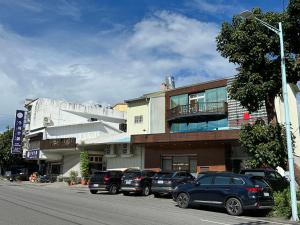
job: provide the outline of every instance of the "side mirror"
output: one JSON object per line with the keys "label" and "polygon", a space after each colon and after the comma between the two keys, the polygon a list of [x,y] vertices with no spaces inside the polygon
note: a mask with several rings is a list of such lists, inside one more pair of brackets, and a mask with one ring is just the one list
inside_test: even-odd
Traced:
{"label": "side mirror", "polygon": [[195,181],[195,185],[198,186],[202,185],[201,184],[199,181]]}

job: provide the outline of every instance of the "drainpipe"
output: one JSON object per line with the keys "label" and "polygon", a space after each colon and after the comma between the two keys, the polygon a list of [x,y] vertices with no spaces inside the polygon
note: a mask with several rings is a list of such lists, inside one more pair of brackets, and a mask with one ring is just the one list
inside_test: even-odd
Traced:
{"label": "drainpipe", "polygon": [[146,97],[146,102],[148,102],[148,134],[152,133],[151,132],[151,100],[153,99],[149,98],[148,97],[148,101]]}

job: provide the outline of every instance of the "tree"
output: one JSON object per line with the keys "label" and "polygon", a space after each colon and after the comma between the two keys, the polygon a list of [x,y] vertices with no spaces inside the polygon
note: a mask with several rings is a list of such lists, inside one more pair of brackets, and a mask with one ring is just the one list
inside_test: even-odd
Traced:
{"label": "tree", "polygon": [[88,151],[84,149],[80,152],[80,167],[81,177],[85,179],[87,179],[89,174],[89,160]]}
{"label": "tree", "polygon": [[258,120],[252,125],[249,124],[244,126],[241,130],[240,135],[240,141],[242,148],[247,150],[247,152],[252,159],[247,161],[247,165],[253,168],[270,167],[276,169],[277,165],[285,169],[287,168],[287,149],[286,142],[285,131],[284,127],[280,124],[267,124],[262,120]]}
{"label": "tree", "polygon": [[13,135],[13,129],[6,128],[8,129],[2,133],[0,133],[0,164],[1,170],[5,170],[10,169],[10,166],[19,162],[22,161],[22,155],[18,154],[18,155],[11,154],[11,143]]}
{"label": "tree", "polygon": [[[237,100],[251,113],[257,111],[265,104],[268,120],[268,125],[260,121],[252,125],[248,124],[241,128],[240,141],[242,148],[253,158],[250,162],[252,167],[269,166],[273,168],[280,166],[286,169],[287,161],[286,139],[283,125],[278,124],[274,103],[275,97],[280,96],[282,91],[280,49],[279,38],[277,34],[270,30],[254,19],[243,19],[239,16],[234,16],[231,23],[226,22],[222,24],[221,32],[217,37],[217,50],[231,62],[237,65],[237,74],[229,90],[229,96],[233,99]],[[278,22],[283,22],[285,51],[285,57],[288,83],[296,84],[300,77],[300,65],[299,61],[300,45],[300,0],[290,0],[289,4],[286,11],[282,13],[268,12],[264,13],[258,8],[252,10],[253,14],[258,18],[266,22],[275,27],[278,27]]]}
{"label": "tree", "polygon": [[[243,19],[239,16],[234,16],[231,23],[225,22],[222,26],[221,31],[217,38],[217,49],[223,57],[228,58],[230,62],[235,63],[238,67],[238,73],[229,91],[230,97],[239,101],[250,113],[259,110],[265,103],[268,117],[268,122],[277,122],[274,101],[275,97],[281,94],[281,76],[279,38],[277,34],[265,27],[259,22],[254,19],[248,20]],[[287,82],[295,84],[300,80],[300,64],[297,63],[297,56],[299,53],[299,39],[295,38],[299,36],[299,23],[300,0],[291,0],[287,12],[281,13],[268,12],[264,13],[259,9],[252,10],[256,17],[278,28],[278,22],[283,21],[284,34],[288,38],[285,38],[286,66],[287,72]]]}

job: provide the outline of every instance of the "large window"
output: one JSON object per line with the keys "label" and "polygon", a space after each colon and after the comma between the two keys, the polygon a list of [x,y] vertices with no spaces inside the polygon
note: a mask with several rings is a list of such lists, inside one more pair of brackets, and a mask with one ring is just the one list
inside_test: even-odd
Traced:
{"label": "large window", "polygon": [[184,95],[171,96],[170,101],[170,107],[171,109],[174,108],[179,105],[188,105],[188,94],[182,94]]}
{"label": "large window", "polygon": [[183,155],[177,156],[179,155],[176,155],[172,156],[162,156],[162,170],[165,171],[186,171],[192,173],[196,173],[197,169],[197,157],[195,156],[189,156]]}
{"label": "large window", "polygon": [[137,124],[143,123],[143,115],[138,115],[140,116],[135,116],[134,119],[134,123]]}

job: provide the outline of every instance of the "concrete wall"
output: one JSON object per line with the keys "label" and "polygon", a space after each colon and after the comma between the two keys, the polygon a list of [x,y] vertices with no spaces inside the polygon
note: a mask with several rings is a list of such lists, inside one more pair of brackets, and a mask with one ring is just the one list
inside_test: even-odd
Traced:
{"label": "concrete wall", "polygon": [[[292,129],[292,132],[295,136],[295,147],[294,151],[297,156],[300,156],[300,137],[299,133],[298,108],[296,96],[298,89],[298,88],[293,89],[289,84],[288,87],[288,98],[290,113],[290,117]],[[284,124],[285,120],[284,105],[283,98],[277,97],[275,100],[275,105],[277,116],[278,122]]]}
{"label": "concrete wall", "polygon": [[66,177],[70,176],[70,171],[72,171],[73,170],[78,172],[78,176],[80,177],[81,176],[80,171],[80,154],[78,153],[74,153],[76,154],[68,155],[64,155],[63,159],[63,163],[62,172],[64,177]]}
{"label": "concrete wall", "polygon": [[50,119],[49,126],[59,126],[69,124],[83,123],[87,122],[91,118],[97,118],[111,123],[112,126],[116,126],[118,129],[118,124],[124,121],[125,113],[121,112],[107,108],[96,105],[91,105],[89,106],[81,104],[71,103],[65,101],[49,99],[44,98],[40,98],[30,104],[32,108],[31,107],[30,120],[30,125],[27,129],[33,130],[44,126],[44,118],[46,117]]}
{"label": "concrete wall", "polygon": [[140,146],[135,146],[133,150],[133,156],[131,157],[122,157],[122,153],[120,148],[115,148],[115,151],[117,156],[113,158],[105,158],[107,167],[107,169],[120,168],[138,167],[142,169],[144,169],[144,158],[145,160],[144,151],[144,147]]}
{"label": "concrete wall", "polygon": [[[130,134],[142,134],[149,133],[149,115],[148,102],[144,99],[141,100],[128,103],[127,118],[127,132]],[[139,116],[142,115],[143,117],[143,121],[144,122],[135,124],[134,121],[135,116]]]}
{"label": "concrete wall", "polygon": [[165,131],[165,96],[163,92],[162,96],[154,97],[151,98],[150,103],[150,133],[164,133]]}

